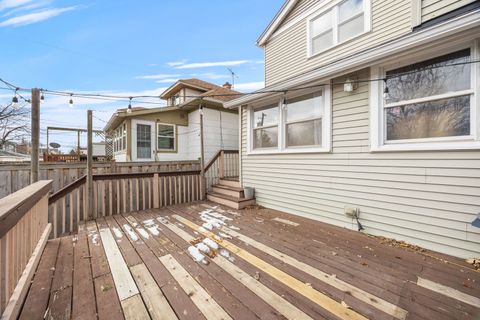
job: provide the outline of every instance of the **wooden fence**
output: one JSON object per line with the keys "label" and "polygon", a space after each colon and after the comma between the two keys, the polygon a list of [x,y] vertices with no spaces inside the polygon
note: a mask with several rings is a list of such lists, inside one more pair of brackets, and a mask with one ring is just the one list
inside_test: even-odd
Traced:
{"label": "wooden fence", "polygon": [[[113,162],[99,163],[93,163],[94,174],[111,173],[124,173],[147,172],[191,170],[200,170],[200,165],[199,161],[171,161],[167,162],[133,162],[117,163]],[[40,163],[40,173],[39,178],[43,180],[52,180],[52,184],[53,192],[56,192],[86,174],[86,162],[74,162],[64,163]],[[30,164],[27,162],[20,164],[0,164],[0,199],[27,186],[30,184]]]}
{"label": "wooden fence", "polygon": [[55,193],[49,198],[49,220],[53,225],[53,237],[77,231],[79,222],[106,216],[137,211],[195,201],[202,199],[200,187],[200,170],[191,170],[189,171],[178,171],[106,174],[94,174],[93,179],[93,190],[92,211],[89,216],[87,212],[87,196],[86,177],[84,176]]}
{"label": "wooden fence", "polygon": [[51,188],[51,181],[39,181],[0,200],[0,313],[3,319],[16,319],[27,293],[29,285],[38,264],[39,260],[50,234],[51,226],[48,222],[48,194]]}
{"label": "wooden fence", "polygon": [[207,191],[211,191],[211,187],[219,182],[219,179],[226,178],[235,178],[239,176],[239,154],[238,150],[220,150],[207,164],[205,167],[205,173],[206,187]]}

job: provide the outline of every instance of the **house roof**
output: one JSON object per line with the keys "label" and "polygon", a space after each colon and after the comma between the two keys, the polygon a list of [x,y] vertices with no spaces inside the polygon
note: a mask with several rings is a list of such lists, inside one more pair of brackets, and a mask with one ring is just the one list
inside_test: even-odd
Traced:
{"label": "house roof", "polygon": [[292,10],[299,1],[300,0],[286,0],[280,9],[270,23],[257,40],[257,46],[263,46],[287,16]]}
{"label": "house roof", "polygon": [[242,95],[240,92],[226,88],[217,86],[217,87],[204,93],[199,96],[204,97],[210,97],[215,100],[218,100],[224,102],[232,100]]}
{"label": "house roof", "polygon": [[180,108],[176,106],[172,106],[152,108],[148,108],[137,106],[139,107],[132,107],[132,112],[130,113],[127,112],[127,108],[118,109],[115,113],[114,112],[107,123],[104,128],[104,131],[107,132],[117,127],[124,119],[141,115],[145,115],[171,111],[180,110]]}
{"label": "house roof", "polygon": [[194,78],[189,78],[191,79],[181,79],[179,80],[163,92],[160,97],[163,99],[167,99],[174,95],[177,91],[184,87],[188,87],[196,89],[203,91],[206,91],[214,89],[219,86],[209,82]]}

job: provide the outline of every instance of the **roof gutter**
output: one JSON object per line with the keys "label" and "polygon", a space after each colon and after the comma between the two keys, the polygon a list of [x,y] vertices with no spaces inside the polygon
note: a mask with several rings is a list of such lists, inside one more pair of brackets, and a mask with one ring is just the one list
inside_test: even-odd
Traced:
{"label": "roof gutter", "polygon": [[294,77],[255,92],[255,94],[245,95],[239,98],[224,103],[224,107],[229,108],[234,108],[274,94],[267,91],[279,91],[286,90],[310,83],[314,81],[318,82],[327,80],[333,77],[354,69],[360,69],[370,65],[374,62],[405,50],[411,49],[420,45],[424,45],[455,34],[480,26],[480,10],[476,10],[462,16],[431,27],[430,28],[411,33],[403,37],[381,45],[347,57],[324,66]]}

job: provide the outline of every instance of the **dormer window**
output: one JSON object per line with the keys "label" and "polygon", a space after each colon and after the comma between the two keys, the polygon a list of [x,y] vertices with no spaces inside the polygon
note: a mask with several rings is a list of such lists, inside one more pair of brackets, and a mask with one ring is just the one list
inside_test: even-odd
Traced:
{"label": "dormer window", "polygon": [[181,102],[181,97],[180,93],[177,94],[172,97],[173,106],[174,104],[175,106],[181,104],[182,100]]}
{"label": "dormer window", "polygon": [[370,5],[369,0],[347,0],[341,2],[325,11],[316,14],[309,20],[308,27],[308,55],[312,56],[327,50],[342,43],[358,36],[370,30]]}

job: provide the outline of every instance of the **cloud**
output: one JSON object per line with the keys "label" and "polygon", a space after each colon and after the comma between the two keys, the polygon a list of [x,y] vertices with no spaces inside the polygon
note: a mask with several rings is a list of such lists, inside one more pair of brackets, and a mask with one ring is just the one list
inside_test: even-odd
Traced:
{"label": "cloud", "polygon": [[134,78],[137,79],[151,79],[156,80],[170,78],[174,78],[182,76],[179,74],[155,74],[153,75],[148,75],[138,76]]}
{"label": "cloud", "polygon": [[244,92],[247,91],[253,91],[261,89],[265,87],[265,83],[262,81],[258,82],[252,82],[235,84],[234,89],[238,91]]}
{"label": "cloud", "polygon": [[48,5],[53,1],[51,0],[44,0],[42,1],[38,1],[34,3],[29,4],[17,7],[10,10],[4,14],[3,13],[3,17],[6,17],[14,15],[18,13],[18,12],[27,11],[39,8],[44,7]]}
{"label": "cloud", "polygon": [[192,63],[186,64],[180,64],[173,67],[176,69],[187,69],[200,68],[217,67],[221,67],[236,66],[248,63],[251,61],[247,60],[233,60],[231,61],[209,62]]}
{"label": "cloud", "polygon": [[60,8],[56,8],[48,9],[33,13],[17,16],[6,20],[0,23],[0,27],[13,26],[20,26],[27,25],[44,21],[57,16],[63,13],[68,12],[74,10],[78,8],[77,6],[72,6],[70,7]]}
{"label": "cloud", "polygon": [[192,77],[196,77],[202,79],[212,79],[212,80],[229,78],[232,76],[225,74],[220,74],[208,72],[209,73],[197,73],[191,74]]}
{"label": "cloud", "polygon": [[1,0],[0,3],[0,11],[3,10],[15,8],[29,3],[33,1],[34,0]]}
{"label": "cloud", "polygon": [[183,59],[179,61],[169,62],[166,63],[168,66],[173,67],[179,66],[184,64],[188,61],[185,59]]}

